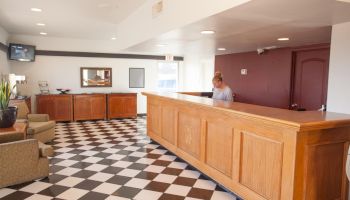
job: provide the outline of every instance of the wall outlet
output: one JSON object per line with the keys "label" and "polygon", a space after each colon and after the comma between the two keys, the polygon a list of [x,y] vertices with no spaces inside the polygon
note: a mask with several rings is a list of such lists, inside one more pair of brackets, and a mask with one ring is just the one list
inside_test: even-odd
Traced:
{"label": "wall outlet", "polygon": [[247,69],[241,69],[241,75],[247,75]]}

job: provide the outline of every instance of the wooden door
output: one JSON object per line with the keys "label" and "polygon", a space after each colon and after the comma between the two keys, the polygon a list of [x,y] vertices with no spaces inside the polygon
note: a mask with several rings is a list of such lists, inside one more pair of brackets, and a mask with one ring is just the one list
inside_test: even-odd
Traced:
{"label": "wooden door", "polygon": [[294,80],[292,85],[292,89],[291,108],[298,110],[316,110],[321,109],[322,105],[326,105],[327,93],[328,75],[330,50],[328,46],[325,48],[296,51],[293,56],[294,62]]}
{"label": "wooden door", "polygon": [[90,99],[91,105],[91,119],[106,119],[106,95],[104,94],[100,94],[102,95],[91,95]]}

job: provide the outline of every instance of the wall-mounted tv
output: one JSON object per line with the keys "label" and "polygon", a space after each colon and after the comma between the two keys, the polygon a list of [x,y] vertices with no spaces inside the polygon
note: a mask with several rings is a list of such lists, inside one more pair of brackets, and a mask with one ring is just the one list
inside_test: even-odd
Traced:
{"label": "wall-mounted tv", "polygon": [[10,60],[23,61],[31,62],[35,61],[35,46],[19,44],[15,44],[11,43],[9,45],[9,58]]}

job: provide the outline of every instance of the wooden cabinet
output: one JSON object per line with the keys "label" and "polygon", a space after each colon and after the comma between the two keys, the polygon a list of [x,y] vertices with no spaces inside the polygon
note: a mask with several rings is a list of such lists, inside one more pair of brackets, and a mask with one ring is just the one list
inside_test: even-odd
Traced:
{"label": "wooden cabinet", "polygon": [[63,95],[37,95],[36,97],[37,111],[38,114],[48,114],[50,118],[51,119],[57,121],[73,121],[73,112],[72,95],[67,94],[65,95],[61,94]]}
{"label": "wooden cabinet", "polygon": [[113,94],[108,94],[108,101],[107,99],[108,105],[108,119],[115,118],[124,118],[137,117],[137,94],[135,93],[111,93]]}
{"label": "wooden cabinet", "polygon": [[78,94],[70,95],[72,94],[60,95],[37,95],[36,99],[37,105],[37,113],[42,114],[48,114],[52,120],[61,121],[93,120],[106,119],[108,113],[108,119],[115,118],[122,118],[137,117],[137,93],[114,93],[112,94]]}
{"label": "wooden cabinet", "polygon": [[76,94],[78,95],[74,95],[74,120],[89,120],[106,119],[106,94]]}

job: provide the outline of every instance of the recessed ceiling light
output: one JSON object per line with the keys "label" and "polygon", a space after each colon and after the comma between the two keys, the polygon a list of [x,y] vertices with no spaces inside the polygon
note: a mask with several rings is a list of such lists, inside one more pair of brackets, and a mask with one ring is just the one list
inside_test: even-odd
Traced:
{"label": "recessed ceiling light", "polygon": [[221,51],[226,51],[226,48],[219,48],[216,50]]}
{"label": "recessed ceiling light", "polygon": [[336,0],[340,2],[350,3],[350,0]]}
{"label": "recessed ceiling light", "polygon": [[102,4],[98,4],[97,7],[100,8],[105,8],[111,6],[107,3],[100,3]]}
{"label": "recessed ceiling light", "polygon": [[211,35],[209,34],[214,34],[215,32],[216,31],[209,30],[205,30],[200,32],[202,33],[200,34]]}
{"label": "recessed ceiling light", "polygon": [[110,39],[115,40],[116,40],[116,37],[113,37]]}
{"label": "recessed ceiling light", "polygon": [[279,38],[276,40],[281,41],[288,41],[290,39],[288,38]]}
{"label": "recessed ceiling light", "polygon": [[38,23],[35,25],[40,26],[45,26],[47,24],[42,23]]}
{"label": "recessed ceiling light", "polygon": [[38,8],[31,8],[31,11],[36,12],[42,12],[42,9]]}
{"label": "recessed ceiling light", "polygon": [[47,33],[45,32],[40,32],[41,35],[47,35]]}
{"label": "recessed ceiling light", "polygon": [[158,44],[155,46],[160,47],[164,47],[168,45],[166,44]]}

